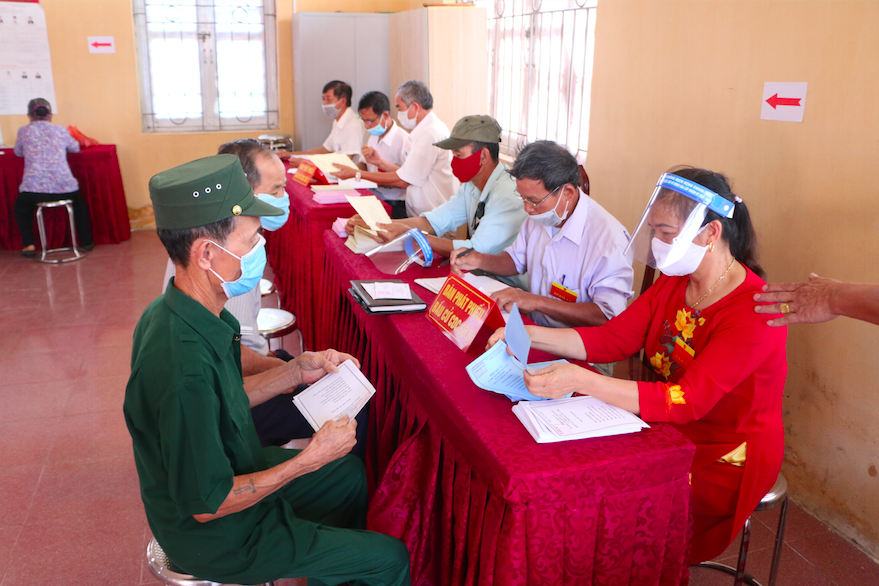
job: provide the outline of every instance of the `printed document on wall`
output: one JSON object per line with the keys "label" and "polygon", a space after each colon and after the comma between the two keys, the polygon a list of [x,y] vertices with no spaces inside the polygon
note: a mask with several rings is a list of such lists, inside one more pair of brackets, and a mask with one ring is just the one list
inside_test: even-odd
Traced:
{"label": "printed document on wall", "polygon": [[0,115],[23,115],[27,113],[27,104],[32,98],[41,97],[52,103],[53,113],[57,112],[45,15],[40,3],[8,2],[0,1]]}

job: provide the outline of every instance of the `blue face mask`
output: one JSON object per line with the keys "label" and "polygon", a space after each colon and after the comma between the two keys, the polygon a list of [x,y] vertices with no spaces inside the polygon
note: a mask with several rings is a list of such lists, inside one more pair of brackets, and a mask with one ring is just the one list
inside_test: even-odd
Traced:
{"label": "blue face mask", "polygon": [[285,191],[283,197],[275,197],[269,194],[262,193],[255,195],[258,199],[275,207],[282,210],[285,214],[278,216],[260,216],[260,221],[263,228],[269,231],[276,231],[285,224],[289,217],[289,211],[290,203],[289,196]]}
{"label": "blue face mask", "polygon": [[373,136],[381,136],[388,130],[382,126],[381,121],[381,117],[378,123],[374,127],[366,129],[368,133]]}
{"label": "blue face mask", "polygon": [[241,276],[235,281],[227,282],[211,268],[210,271],[221,281],[223,289],[228,299],[246,293],[253,289],[259,282],[263,275],[266,264],[265,239],[259,234],[259,241],[248,253],[240,257],[214,242],[209,240],[213,244],[225,252],[240,260]]}

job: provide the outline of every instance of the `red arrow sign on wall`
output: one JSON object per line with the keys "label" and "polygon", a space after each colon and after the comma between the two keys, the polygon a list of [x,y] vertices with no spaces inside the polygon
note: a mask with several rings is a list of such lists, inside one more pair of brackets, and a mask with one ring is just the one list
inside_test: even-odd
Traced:
{"label": "red arrow sign on wall", "polygon": [[779,98],[777,93],[772,96],[765,101],[774,109],[777,109],[777,106],[801,106],[800,102],[801,98]]}
{"label": "red arrow sign on wall", "polygon": [[91,45],[96,48],[104,46],[105,47],[110,47],[113,45],[110,43],[103,43],[95,42]]}

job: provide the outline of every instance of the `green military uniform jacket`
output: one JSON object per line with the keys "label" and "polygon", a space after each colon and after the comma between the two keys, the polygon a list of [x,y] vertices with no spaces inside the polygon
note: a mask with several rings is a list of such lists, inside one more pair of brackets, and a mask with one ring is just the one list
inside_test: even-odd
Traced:
{"label": "green military uniform jacket", "polygon": [[238,321],[225,309],[218,318],[199,303],[176,289],[171,280],[164,295],[156,299],[145,311],[135,328],[130,377],[124,403],[124,414],[131,435],[144,505],[152,532],[172,560],[184,570],[202,578],[235,583],[259,583],[285,575],[297,551],[306,551],[314,536],[316,525],[298,520],[280,490],[246,510],[201,524],[192,515],[216,512],[232,488],[234,476],[264,470],[292,457],[296,452],[260,446],[251,417],[240,365],[240,338]]}

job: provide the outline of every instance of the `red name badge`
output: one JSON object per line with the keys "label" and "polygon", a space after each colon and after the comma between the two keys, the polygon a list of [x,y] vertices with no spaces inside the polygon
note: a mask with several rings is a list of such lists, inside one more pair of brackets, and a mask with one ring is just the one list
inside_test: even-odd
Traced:
{"label": "red name badge", "polygon": [[672,354],[672,359],[685,370],[691,365],[694,359],[695,350],[686,344],[680,337],[675,337],[675,345]]}
{"label": "red name badge", "polygon": [[574,303],[577,299],[578,293],[556,282],[553,282],[551,288],[550,295],[555,298],[568,302]]}
{"label": "red name badge", "polygon": [[306,160],[302,160],[295,173],[292,178],[296,183],[304,186],[308,186],[313,178],[316,172],[318,172],[317,166],[313,162]]}
{"label": "red name badge", "polygon": [[428,312],[427,317],[438,329],[464,351],[479,354],[490,336],[495,330],[505,325],[501,312],[494,300],[462,279],[453,274],[448,277]]}

